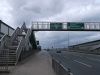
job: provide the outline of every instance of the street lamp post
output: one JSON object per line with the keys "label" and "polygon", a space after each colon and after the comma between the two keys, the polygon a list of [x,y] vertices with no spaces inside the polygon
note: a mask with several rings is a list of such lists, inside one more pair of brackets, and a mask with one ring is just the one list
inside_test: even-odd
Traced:
{"label": "street lamp post", "polygon": [[68,52],[69,50],[69,30],[68,32]]}

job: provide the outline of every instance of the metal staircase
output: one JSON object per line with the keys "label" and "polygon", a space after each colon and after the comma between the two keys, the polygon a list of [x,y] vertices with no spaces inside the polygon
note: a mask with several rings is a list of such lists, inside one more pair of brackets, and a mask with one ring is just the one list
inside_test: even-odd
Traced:
{"label": "metal staircase", "polygon": [[[15,66],[17,64],[20,57],[21,52],[26,49],[29,49],[29,45],[30,47],[29,42],[29,38],[31,34],[32,30],[25,27],[27,26],[23,25],[20,29],[19,26],[14,32],[11,37],[10,37],[6,35],[3,36],[0,41],[0,72],[8,72],[9,71],[9,67],[11,66]],[[24,35],[22,34],[23,30],[25,31],[26,35]]]}

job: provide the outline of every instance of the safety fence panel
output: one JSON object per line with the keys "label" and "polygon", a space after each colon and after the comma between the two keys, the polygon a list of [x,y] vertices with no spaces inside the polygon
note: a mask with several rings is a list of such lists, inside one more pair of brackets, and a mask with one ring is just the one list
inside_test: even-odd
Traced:
{"label": "safety fence panel", "polygon": [[9,68],[8,64],[9,60],[9,50],[8,49],[6,50],[0,50],[0,72],[9,72]]}

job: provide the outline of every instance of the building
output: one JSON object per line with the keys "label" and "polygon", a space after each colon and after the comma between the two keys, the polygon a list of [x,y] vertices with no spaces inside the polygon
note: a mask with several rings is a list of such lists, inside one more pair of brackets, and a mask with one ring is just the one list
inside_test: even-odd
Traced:
{"label": "building", "polygon": [[11,27],[2,21],[0,19],[0,39],[3,35],[8,34],[6,35],[11,36],[13,33],[15,29]]}

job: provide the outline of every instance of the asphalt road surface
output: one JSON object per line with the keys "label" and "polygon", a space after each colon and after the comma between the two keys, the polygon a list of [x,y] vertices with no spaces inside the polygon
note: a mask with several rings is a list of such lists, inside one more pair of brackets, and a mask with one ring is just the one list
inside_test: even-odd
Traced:
{"label": "asphalt road surface", "polygon": [[100,75],[100,55],[85,54],[81,53],[73,52],[63,51],[60,53],[56,53],[56,51],[49,51],[52,56],[57,60],[61,62],[59,63],[62,63],[63,67],[64,65],[65,67],[70,69],[72,74],[75,75]]}

